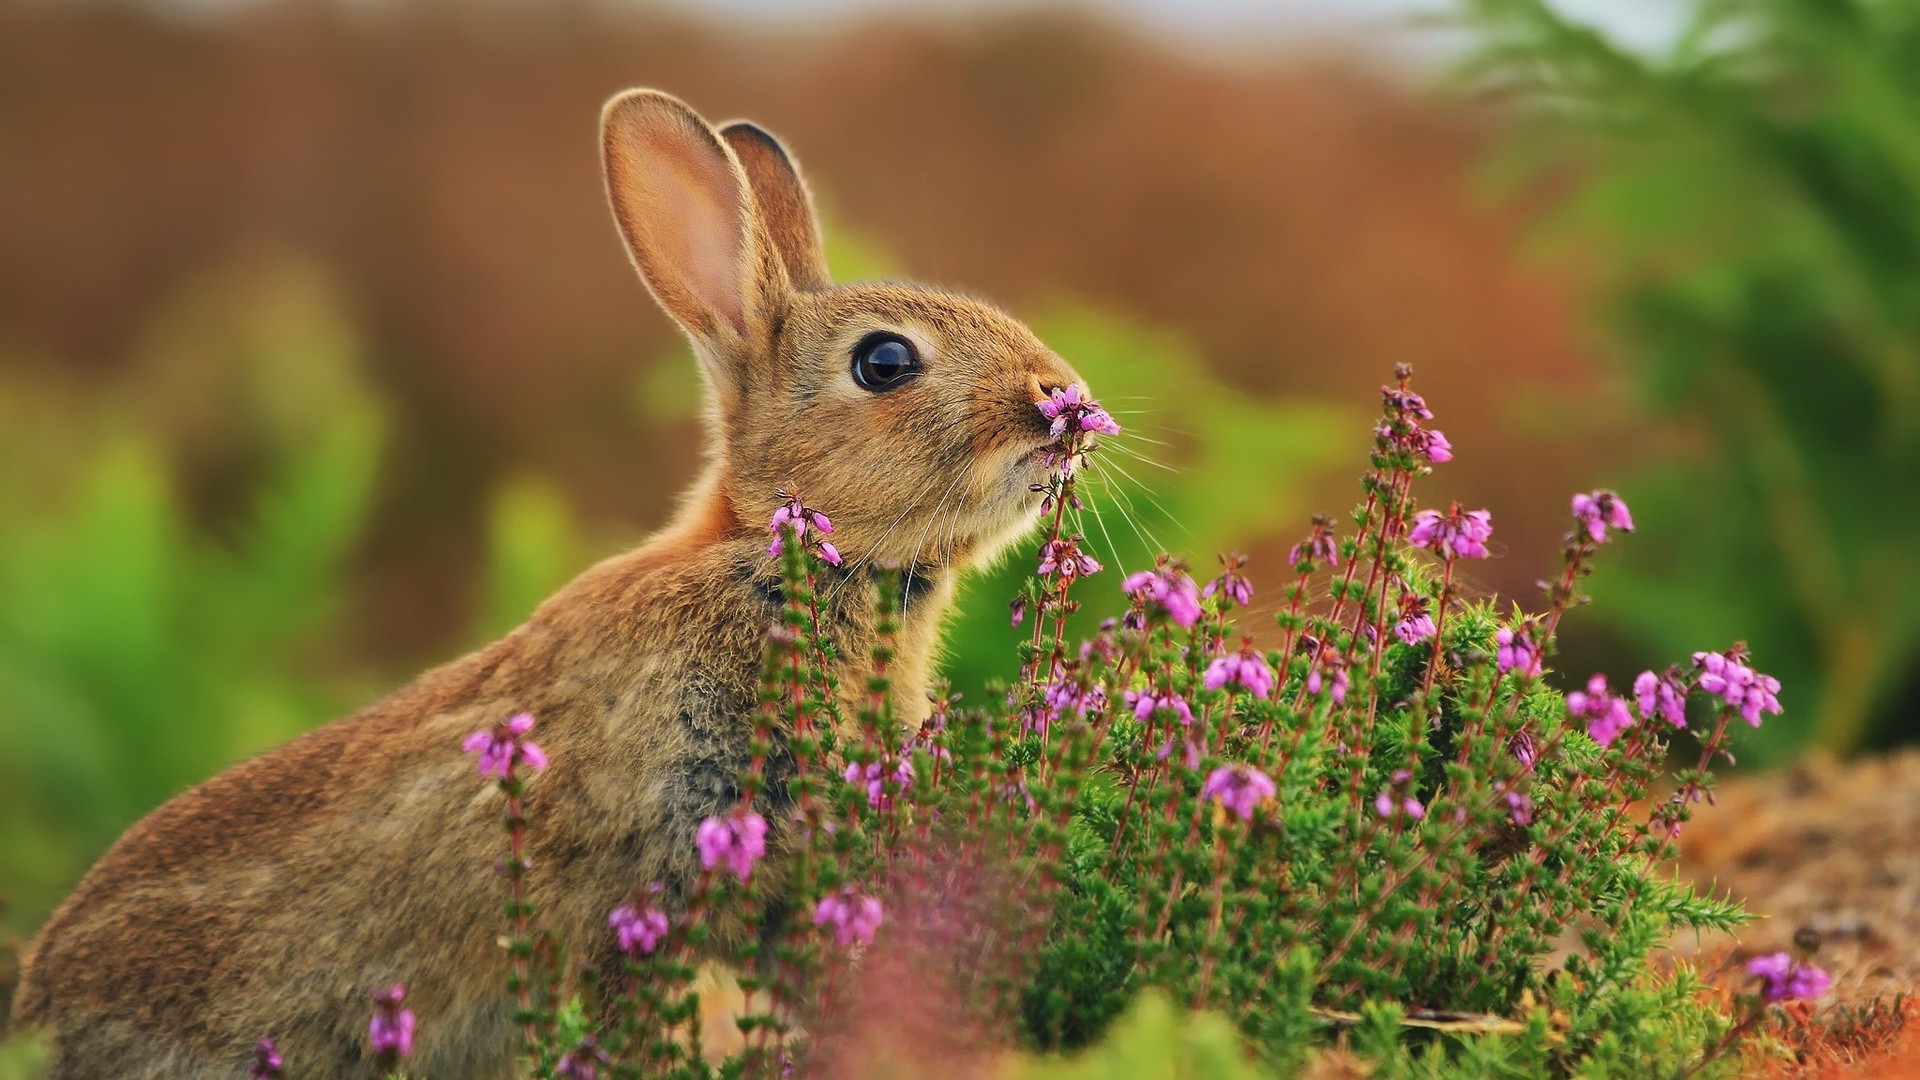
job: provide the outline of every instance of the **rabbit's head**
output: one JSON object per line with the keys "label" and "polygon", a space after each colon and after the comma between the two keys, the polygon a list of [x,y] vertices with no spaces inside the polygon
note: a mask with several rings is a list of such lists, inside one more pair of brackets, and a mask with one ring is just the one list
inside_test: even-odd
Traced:
{"label": "rabbit's head", "polygon": [[989,557],[1029,526],[1037,515],[1052,439],[1037,403],[1078,377],[1021,323],[988,304],[936,289],[894,283],[832,284],[807,189],[795,162],[772,135],[745,121],[712,128],[681,101],[656,91],[634,90],[613,98],[603,112],[602,137],[609,197],[626,247],[654,296],[690,337],[707,386],[711,463],[707,488],[743,523],[766,523],[788,488],[833,519],[837,546],[848,560],[927,566],[971,563]]}

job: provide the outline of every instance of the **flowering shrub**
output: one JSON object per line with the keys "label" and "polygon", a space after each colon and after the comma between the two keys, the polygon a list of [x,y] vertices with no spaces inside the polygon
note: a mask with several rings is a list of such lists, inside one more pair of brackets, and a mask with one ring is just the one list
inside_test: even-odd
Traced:
{"label": "flowering shrub", "polygon": [[[1336,1033],[1379,1060],[1420,1060],[1430,1073],[1672,1073],[1710,1067],[1772,1002],[1822,993],[1826,976],[1786,954],[1753,962],[1760,988],[1744,1018],[1721,1015],[1688,968],[1650,963],[1672,931],[1731,928],[1744,918],[1735,905],[1698,896],[1661,870],[1739,719],[1754,726],[1779,709],[1777,682],[1757,672],[1739,644],[1636,679],[1623,695],[1598,673],[1565,699],[1542,681],[1558,625],[1600,549],[1634,526],[1624,501],[1605,491],[1575,496],[1562,562],[1538,612],[1503,612],[1458,585],[1460,563],[1489,556],[1489,511],[1416,506],[1414,483],[1452,453],[1404,371],[1386,391],[1362,501],[1346,534],[1322,518],[1294,550],[1275,626],[1239,627],[1253,593],[1238,556],[1203,584],[1175,559],[1117,578],[1118,613],[1087,640],[1068,640],[1066,616],[1094,596],[1106,571],[1074,529],[1080,466],[1119,425],[1077,390],[1042,403],[1059,439],[1030,580],[1012,610],[1030,628],[1013,679],[982,704],[940,698],[914,731],[896,724],[888,681],[897,582],[879,572],[877,646],[855,716],[842,716],[816,588],[837,563],[828,516],[790,493],[770,524],[785,606],[768,636],[750,764],[735,809],[702,823],[695,838],[702,872],[686,903],[667,907],[661,885],[643,882],[607,919],[624,965],[567,980],[524,897],[522,783],[546,764],[524,713],[466,742],[507,798],[507,945],[529,1067],[539,1077],[756,1075],[809,1070],[859,1031],[863,980],[899,954],[951,1027],[1044,1050],[1088,1043],[1146,990],[1223,1013],[1269,1067],[1290,1069]],[[695,990],[702,962],[730,961],[746,996],[724,1064]],[[413,1029],[396,986],[377,997],[372,1050],[389,1067],[404,1057]],[[795,762],[787,800],[763,800],[763,763],[778,749]],[[1684,740],[1692,749],[1663,798],[1653,788]]]}

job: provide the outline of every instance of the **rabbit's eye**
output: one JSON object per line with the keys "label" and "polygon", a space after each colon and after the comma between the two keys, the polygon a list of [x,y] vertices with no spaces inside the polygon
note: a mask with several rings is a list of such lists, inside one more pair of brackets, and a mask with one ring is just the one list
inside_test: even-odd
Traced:
{"label": "rabbit's eye", "polygon": [[892,390],[920,372],[920,363],[912,345],[899,335],[877,331],[864,337],[853,349],[851,371],[854,380],[864,389],[876,393]]}

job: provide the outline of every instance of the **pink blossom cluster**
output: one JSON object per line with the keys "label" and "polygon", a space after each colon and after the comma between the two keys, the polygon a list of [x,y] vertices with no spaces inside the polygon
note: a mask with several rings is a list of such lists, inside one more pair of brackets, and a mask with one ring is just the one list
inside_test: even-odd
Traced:
{"label": "pink blossom cluster", "polygon": [[849,784],[865,783],[869,808],[878,810],[890,805],[892,796],[887,792],[887,780],[890,774],[895,790],[903,789],[913,783],[914,775],[910,760],[903,756],[897,760],[890,771],[883,762],[877,760],[863,765],[857,762],[849,762],[842,775]]}
{"label": "pink blossom cluster", "polygon": [[815,926],[833,928],[836,944],[843,949],[857,944],[864,946],[871,945],[884,917],[883,906],[877,898],[859,892],[851,886],[846,886],[839,892],[822,897],[816,904],[812,919]]}
{"label": "pink blossom cluster", "polygon": [[1674,674],[1658,675],[1649,669],[1636,677],[1633,688],[1639,712],[1643,719],[1651,719],[1657,716],[1675,728],[1686,728],[1686,691]]}
{"label": "pink blossom cluster", "polygon": [[666,938],[670,930],[669,917],[657,906],[656,899],[661,889],[656,885],[645,900],[617,907],[609,914],[608,923],[615,933],[621,950],[631,956],[652,954]]}
{"label": "pink blossom cluster", "polygon": [[703,869],[710,871],[723,864],[743,883],[748,880],[755,863],[766,854],[765,839],[768,829],[767,823],[761,814],[742,808],[724,817],[710,817],[702,821],[696,832],[695,841]]}
{"label": "pink blossom cluster", "polygon": [[1051,422],[1049,432],[1052,438],[1059,439],[1071,432],[1114,435],[1120,433],[1121,427],[1106,410],[1076,384],[1054,389],[1048,398],[1037,403],[1040,414]]}
{"label": "pink blossom cluster", "polygon": [[1492,531],[1490,512],[1486,510],[1463,511],[1456,502],[1446,512],[1424,509],[1416,512],[1407,540],[1414,546],[1427,548],[1446,558],[1486,558],[1490,554],[1486,545]]}
{"label": "pink blossom cluster", "polygon": [[1542,660],[1540,647],[1533,639],[1530,628],[1524,623],[1518,628],[1500,628],[1495,632],[1496,654],[1496,668],[1499,673],[1516,672],[1525,677],[1538,677],[1542,671]]}
{"label": "pink blossom cluster", "polygon": [[1178,564],[1164,563],[1151,570],[1136,572],[1122,580],[1121,588],[1135,603],[1138,609],[1156,607],[1165,612],[1169,621],[1184,628],[1191,627],[1201,616],[1200,595],[1196,585]]}
{"label": "pink blossom cluster", "polygon": [[[799,495],[788,495],[772,514],[769,524],[772,539],[767,554],[777,557],[783,552],[785,530],[791,528],[803,545],[812,547],[826,563],[836,566],[841,565],[841,557],[834,545],[823,538],[834,531],[830,519],[823,513],[804,506]],[[815,536],[810,544],[807,539],[810,532]]]}
{"label": "pink blossom cluster", "polygon": [[1831,977],[1820,968],[1797,961],[1785,951],[1755,957],[1746,964],[1746,971],[1761,980],[1760,992],[1762,1000],[1769,1003],[1796,1000],[1809,1000],[1823,996],[1831,986]]}
{"label": "pink blossom cluster", "polygon": [[1208,582],[1201,592],[1202,597],[1222,596],[1243,607],[1250,603],[1252,591],[1251,581],[1244,574],[1246,556],[1236,553],[1220,556],[1223,568],[1221,575]]}
{"label": "pink blossom cluster", "polygon": [[1382,387],[1384,406],[1390,420],[1376,429],[1376,436],[1384,442],[1434,463],[1448,462],[1453,457],[1449,441],[1440,431],[1423,427],[1422,422],[1433,418],[1433,414],[1420,395],[1402,387]]}
{"label": "pink blossom cluster", "polygon": [[1199,795],[1202,800],[1212,800],[1244,821],[1250,821],[1258,805],[1276,795],[1276,783],[1266,774],[1245,764],[1231,764],[1214,769],[1203,783]]}
{"label": "pink blossom cluster", "polygon": [[1701,671],[1697,684],[1701,690],[1720,697],[1752,726],[1758,727],[1763,714],[1779,714],[1782,708],[1777,696],[1781,686],[1777,679],[1756,672],[1733,655],[1709,652],[1698,652],[1693,655],[1693,663]]}
{"label": "pink blossom cluster", "polygon": [[369,1024],[369,1041],[375,1058],[392,1061],[408,1056],[412,1051],[415,1023],[414,1013],[402,1007],[406,991],[402,984],[396,983],[372,995],[375,1008]]}
{"label": "pink blossom cluster", "polygon": [[534,716],[527,712],[520,712],[490,730],[474,732],[463,742],[463,750],[477,755],[477,768],[480,776],[497,778],[504,781],[510,778],[516,766],[522,765],[536,772],[544,770],[549,762],[540,746],[523,737],[535,726]]}
{"label": "pink blossom cluster", "polygon": [[1611,694],[1606,677],[1602,674],[1594,674],[1584,689],[1570,693],[1565,697],[1569,713],[1586,720],[1588,734],[1603,747],[1608,747],[1635,722],[1624,698]]}
{"label": "pink blossom cluster", "polygon": [[1042,548],[1036,574],[1043,576],[1056,573],[1066,581],[1096,573],[1103,567],[1091,556],[1080,549],[1081,538],[1076,535],[1048,541]]}
{"label": "pink blossom cluster", "polygon": [[1255,698],[1266,699],[1272,692],[1275,676],[1272,668],[1262,654],[1255,650],[1250,639],[1243,639],[1243,644],[1238,651],[1220,656],[1210,663],[1203,677],[1203,685],[1208,689],[1243,689]]}
{"label": "pink blossom cluster", "polygon": [[1627,504],[1610,490],[1600,489],[1592,492],[1575,494],[1571,500],[1572,513],[1587,536],[1595,544],[1606,543],[1609,529],[1626,532],[1633,532],[1634,526]]}

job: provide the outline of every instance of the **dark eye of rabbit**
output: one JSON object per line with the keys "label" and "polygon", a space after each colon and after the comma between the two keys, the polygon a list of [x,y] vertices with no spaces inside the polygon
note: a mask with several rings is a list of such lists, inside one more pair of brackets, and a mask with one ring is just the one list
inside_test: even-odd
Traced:
{"label": "dark eye of rabbit", "polygon": [[911,344],[897,334],[877,332],[863,338],[853,349],[851,372],[854,379],[862,388],[877,393],[896,388],[921,370],[919,361]]}

